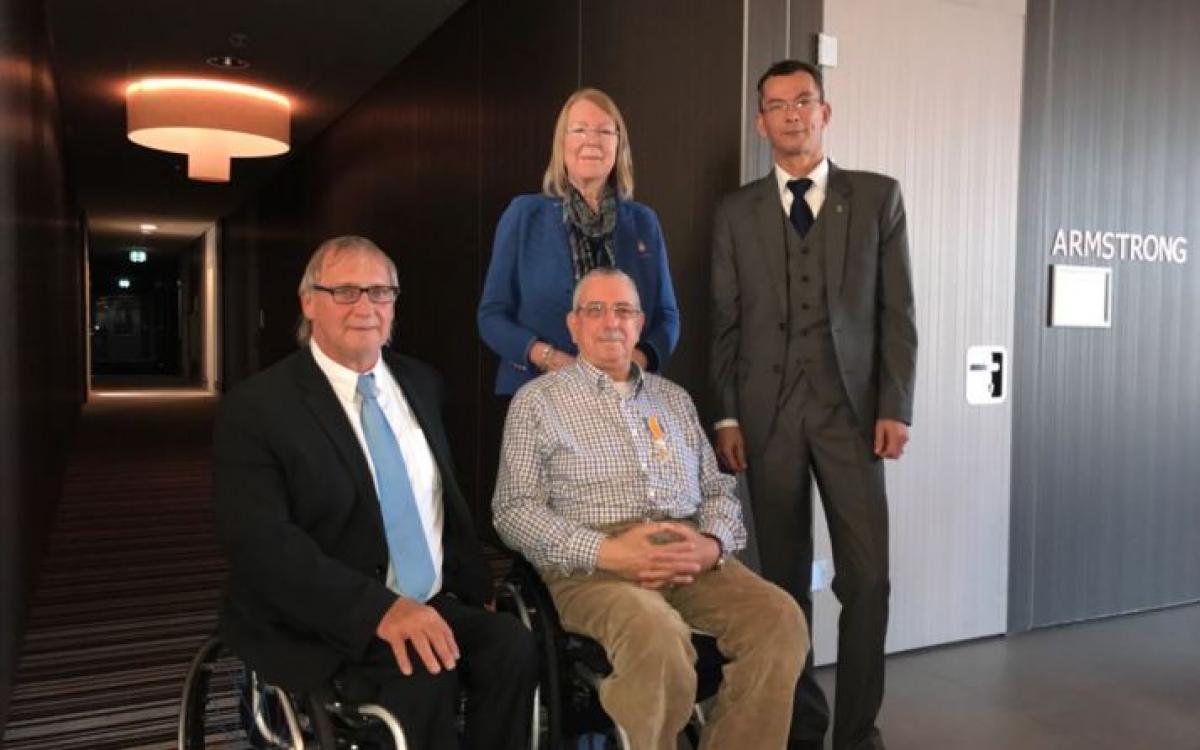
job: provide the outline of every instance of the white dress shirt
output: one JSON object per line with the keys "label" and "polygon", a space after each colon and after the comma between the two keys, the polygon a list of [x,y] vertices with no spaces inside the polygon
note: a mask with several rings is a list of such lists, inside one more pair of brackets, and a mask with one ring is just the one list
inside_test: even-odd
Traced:
{"label": "white dress shirt", "polygon": [[823,158],[807,175],[792,176],[776,163],[774,167],[774,172],[778,186],[782,208],[785,215],[789,217],[794,198],[792,191],[787,186],[788,181],[807,177],[813,182],[804,197],[812,212],[814,219],[819,215],[825,199],[828,181],[829,163],[827,158]]}
{"label": "white dress shirt", "polygon": [[[444,518],[441,477],[425,436],[401,389],[381,356],[372,370],[378,390],[378,400],[389,426],[396,437],[406,465],[425,535],[430,551],[435,573],[433,585],[425,600],[441,590],[443,556],[442,537]],[[315,361],[327,378],[344,410],[369,466],[377,495],[379,491],[375,470],[365,438],[361,418],[361,395],[357,393],[358,373],[334,361],[312,340],[310,344]],[[389,560],[386,586],[399,594],[392,564]]]}

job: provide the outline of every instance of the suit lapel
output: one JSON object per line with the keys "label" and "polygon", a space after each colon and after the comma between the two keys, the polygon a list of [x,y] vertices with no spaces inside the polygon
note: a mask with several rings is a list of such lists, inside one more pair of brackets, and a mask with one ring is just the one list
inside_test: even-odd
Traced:
{"label": "suit lapel", "polygon": [[852,187],[845,173],[830,162],[827,193],[821,212],[825,235],[825,253],[827,293],[831,300],[840,297],[846,258]]}
{"label": "suit lapel", "polygon": [[782,206],[779,199],[777,182],[773,171],[760,181],[754,200],[753,213],[754,228],[758,235],[758,242],[781,313],[785,315],[788,309],[787,292],[787,246],[783,223]]}
{"label": "suit lapel", "polygon": [[369,466],[344,410],[327,379],[320,370],[312,356],[311,351],[306,348],[297,357],[296,377],[304,396],[304,403],[330,439],[352,477],[361,497],[375,498],[375,490]]}

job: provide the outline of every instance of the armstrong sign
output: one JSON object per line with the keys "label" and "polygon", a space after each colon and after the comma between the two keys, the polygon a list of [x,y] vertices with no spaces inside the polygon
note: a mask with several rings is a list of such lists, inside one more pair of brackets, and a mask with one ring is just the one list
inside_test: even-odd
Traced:
{"label": "armstrong sign", "polygon": [[1052,256],[1062,256],[1068,258],[1086,258],[1109,261],[1115,260],[1170,264],[1185,264],[1188,258],[1188,240],[1186,236],[1173,236],[1104,231],[1067,229],[1060,228],[1055,235]]}

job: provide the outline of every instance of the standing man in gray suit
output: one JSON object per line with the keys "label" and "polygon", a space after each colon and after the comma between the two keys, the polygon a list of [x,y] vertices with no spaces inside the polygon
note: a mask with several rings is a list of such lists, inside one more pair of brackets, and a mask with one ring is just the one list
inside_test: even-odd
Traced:
{"label": "standing man in gray suit", "polygon": [[[812,623],[811,573],[813,553],[811,483],[815,478],[827,517],[836,572],[832,587],[841,604],[833,739],[836,750],[885,747],[875,723],[884,689],[884,651],[889,598],[887,506],[882,459],[901,457],[911,423],[917,341],[905,214],[898,182],[884,175],[839,169],[825,157],[823,138],[831,116],[819,67],[789,59],[772,65],[759,80],[758,131],[772,144],[773,172],[727,196],[716,210],[712,264],[713,341],[710,374],[719,411],[716,427],[717,455],[728,470],[747,472],[763,575],[793,594]],[[821,748],[830,708],[809,667],[798,684],[789,748]]]}

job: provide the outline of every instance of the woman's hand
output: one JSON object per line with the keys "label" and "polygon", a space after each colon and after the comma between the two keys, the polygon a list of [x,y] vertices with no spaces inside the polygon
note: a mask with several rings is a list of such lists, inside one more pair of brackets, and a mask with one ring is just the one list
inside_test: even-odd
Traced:
{"label": "woman's hand", "polygon": [[533,347],[531,354],[531,363],[543,372],[550,372],[566,366],[574,362],[575,357],[556,349],[551,345],[544,342],[540,342]]}

